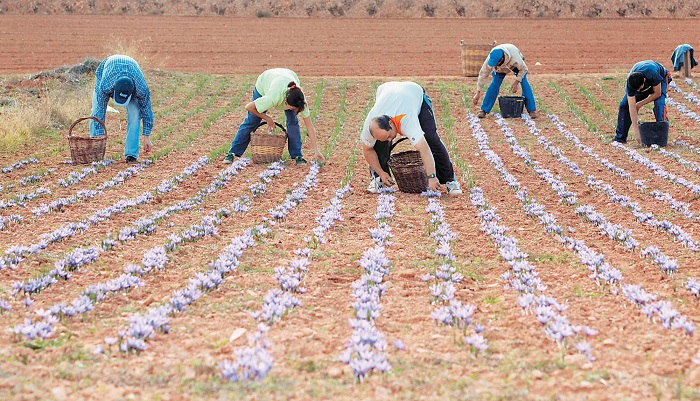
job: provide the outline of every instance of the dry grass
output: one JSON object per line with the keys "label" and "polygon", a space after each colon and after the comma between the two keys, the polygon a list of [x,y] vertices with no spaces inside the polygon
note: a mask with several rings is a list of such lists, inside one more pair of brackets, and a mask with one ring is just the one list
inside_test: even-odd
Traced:
{"label": "dry grass", "polygon": [[0,148],[2,152],[10,154],[33,143],[43,143],[46,136],[62,135],[66,133],[71,123],[80,117],[89,115],[91,104],[90,88],[84,85],[79,87],[62,83],[60,88],[43,88],[41,97],[16,102],[14,106],[0,108],[0,115],[2,119],[0,126]]}
{"label": "dry grass", "polygon": [[[33,89],[27,90],[19,89],[3,96],[8,104],[0,107],[0,117],[3,121],[0,125],[0,154],[12,154],[19,149],[34,143],[41,143],[43,138],[66,135],[70,124],[79,118],[90,115],[92,91],[94,84],[94,74],[79,78],[79,82],[41,81],[30,82]],[[162,70],[167,63],[167,57],[151,54],[143,50],[148,39],[142,39],[126,42],[116,39],[104,46],[105,57],[114,54],[122,54],[134,58],[144,70]]]}
{"label": "dry grass", "polygon": [[128,56],[136,60],[140,67],[144,70],[163,70],[168,63],[170,57],[160,54],[155,54],[147,52],[143,49],[150,47],[144,44],[151,39],[145,39],[131,40],[125,43],[123,40],[114,38],[115,40],[103,46],[106,58],[110,55],[119,54]]}

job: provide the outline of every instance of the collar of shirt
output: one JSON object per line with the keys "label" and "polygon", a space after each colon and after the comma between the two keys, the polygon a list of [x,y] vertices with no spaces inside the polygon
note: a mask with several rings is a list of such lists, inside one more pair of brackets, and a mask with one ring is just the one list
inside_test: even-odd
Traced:
{"label": "collar of shirt", "polygon": [[390,118],[390,119],[394,124],[396,126],[397,132],[398,134],[403,135],[401,131],[401,121],[405,116],[405,114],[400,114],[400,115],[393,117]]}

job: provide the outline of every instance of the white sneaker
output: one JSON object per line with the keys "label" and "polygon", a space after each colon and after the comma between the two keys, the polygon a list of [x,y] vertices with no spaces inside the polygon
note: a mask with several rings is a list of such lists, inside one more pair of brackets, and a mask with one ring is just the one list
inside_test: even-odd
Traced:
{"label": "white sneaker", "polygon": [[377,176],[371,179],[369,185],[367,189],[368,192],[373,193],[378,193],[383,184],[381,178]]}
{"label": "white sneaker", "polygon": [[463,193],[461,189],[461,187],[458,181],[454,180],[455,181],[450,181],[445,183],[447,189],[449,194],[454,195],[461,194]]}

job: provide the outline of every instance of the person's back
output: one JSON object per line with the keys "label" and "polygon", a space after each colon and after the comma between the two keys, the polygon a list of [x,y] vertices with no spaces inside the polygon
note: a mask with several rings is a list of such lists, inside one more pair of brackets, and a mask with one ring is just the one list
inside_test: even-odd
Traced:
{"label": "person's back", "polygon": [[663,78],[667,75],[667,71],[663,65],[655,61],[651,60],[644,60],[634,64],[630,72],[631,73],[636,72],[640,72],[645,75],[647,79],[658,76],[659,78]]}
{"label": "person's back", "polygon": [[375,105],[373,108],[377,108],[382,114],[395,115],[400,114],[413,113],[417,114],[420,108],[423,97],[423,88],[414,82],[401,82],[396,81],[385,83],[379,86],[377,90]]}
{"label": "person's back", "polygon": [[294,71],[284,68],[273,68],[265,71],[258,76],[255,86],[261,95],[266,95],[268,90],[278,85],[274,85],[278,80],[283,82],[282,90],[286,89],[288,83],[293,81],[300,85],[300,81],[297,75]]}
{"label": "person's back", "polygon": [[424,92],[422,87],[414,82],[404,81],[392,81],[380,85],[377,89],[375,103],[368,113],[364,123],[361,135],[363,142],[369,146],[374,146],[375,140],[371,134],[369,129],[371,120],[377,116],[386,115],[392,117],[403,116],[399,119],[401,125],[399,130],[400,134],[406,136],[414,145],[423,135],[418,118],[424,98]]}
{"label": "person's back", "polygon": [[98,85],[100,90],[108,91],[112,89],[115,80],[122,76],[128,76],[135,80],[144,80],[143,73],[137,62],[131,57],[124,55],[112,55],[103,60],[98,67],[95,73]]}

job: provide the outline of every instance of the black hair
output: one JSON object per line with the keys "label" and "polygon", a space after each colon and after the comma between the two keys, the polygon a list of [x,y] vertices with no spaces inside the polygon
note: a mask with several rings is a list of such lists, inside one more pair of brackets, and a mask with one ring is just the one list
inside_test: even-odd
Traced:
{"label": "black hair", "polygon": [[301,112],[305,109],[306,103],[304,94],[294,81],[290,81],[288,85],[289,89],[286,96],[286,100],[287,104],[294,107],[298,109],[298,112]]}
{"label": "black hair", "polygon": [[633,72],[628,76],[627,81],[628,85],[634,90],[637,91],[644,83],[644,77],[643,73],[639,72]]}
{"label": "black hair", "polygon": [[380,115],[382,116],[378,116],[373,119],[377,124],[378,128],[382,129],[383,130],[388,131],[391,129],[390,120],[390,116],[386,115]]}
{"label": "black hair", "polygon": [[500,66],[504,64],[505,60],[505,51],[503,55],[501,58],[498,62],[496,66]]}

